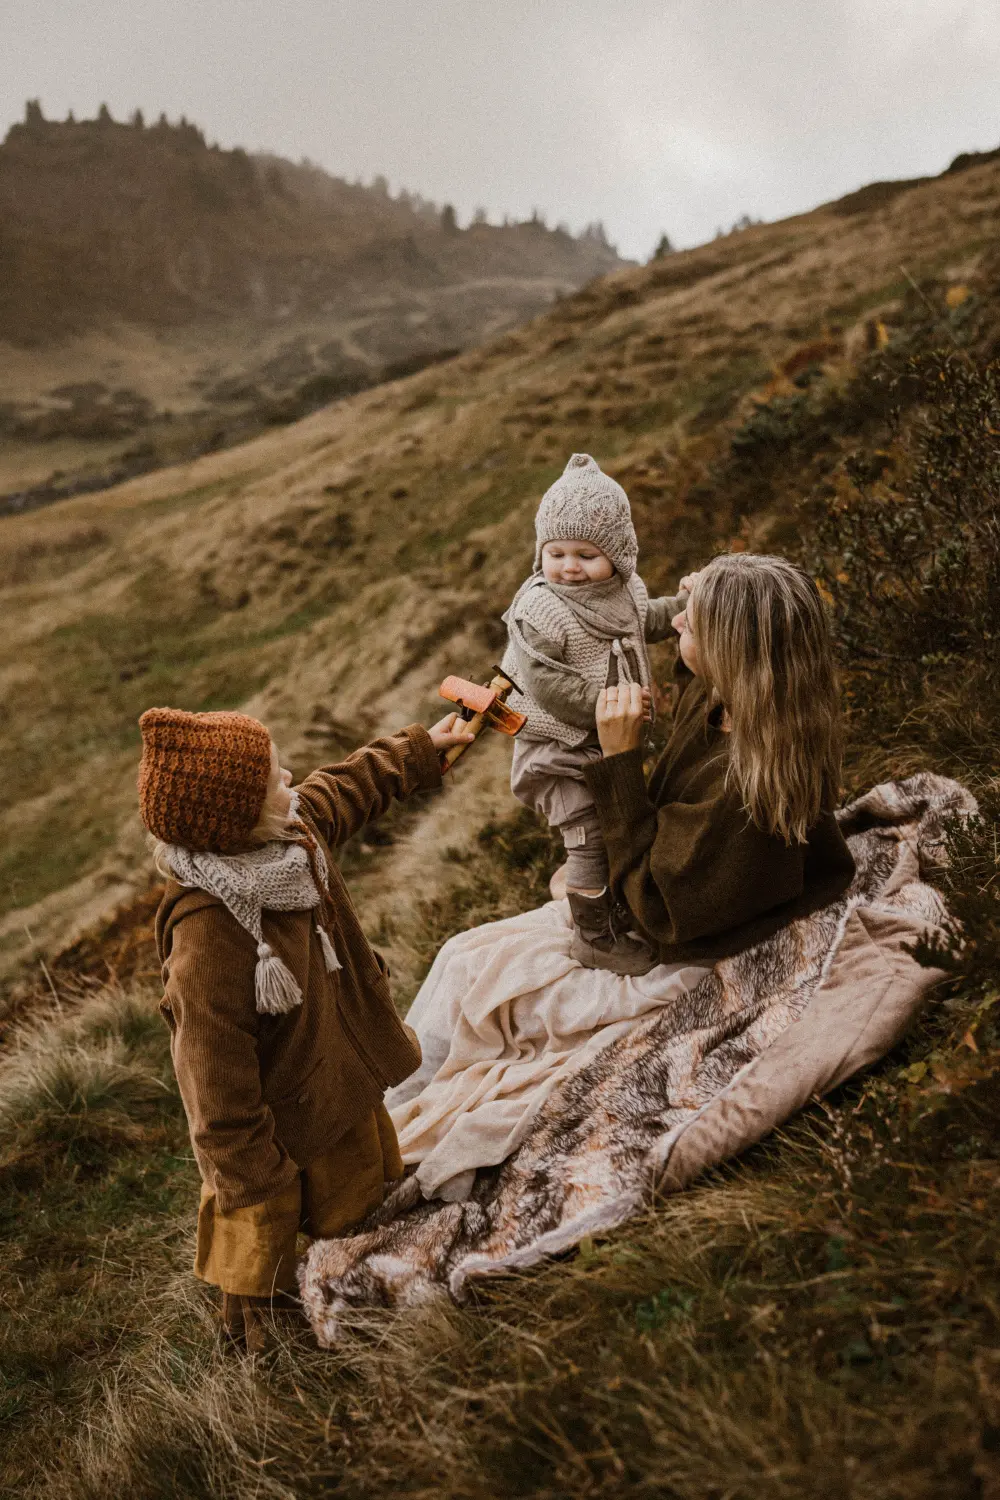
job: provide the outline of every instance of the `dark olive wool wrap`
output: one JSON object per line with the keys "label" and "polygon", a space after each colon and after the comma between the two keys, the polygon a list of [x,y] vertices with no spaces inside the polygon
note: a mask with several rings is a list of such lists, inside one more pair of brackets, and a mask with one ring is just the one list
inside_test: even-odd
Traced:
{"label": "dark olive wool wrap", "polygon": [[808,832],[807,842],[789,844],[755,826],[734,787],[726,785],[730,737],[720,728],[721,707],[711,708],[703,681],[687,675],[670,737],[646,787],[639,749],[590,763],[583,773],[593,795],[609,855],[612,891],[631,911],[637,928],[658,950],[660,962],[687,962],[707,966],[759,943],[790,922],[830,904],[848,888],[855,873],[854,861],[831,809],[823,811]]}

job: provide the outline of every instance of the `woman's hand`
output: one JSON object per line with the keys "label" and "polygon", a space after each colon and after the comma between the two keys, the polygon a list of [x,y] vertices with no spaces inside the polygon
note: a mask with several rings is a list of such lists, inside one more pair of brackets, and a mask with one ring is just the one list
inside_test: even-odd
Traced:
{"label": "woman's hand", "polygon": [[434,748],[439,752],[445,751],[455,745],[471,743],[476,737],[469,729],[467,723],[457,712],[451,712],[428,730]]}
{"label": "woman's hand", "polygon": [[648,690],[644,691],[638,682],[603,688],[597,699],[596,720],[599,741],[604,756],[608,757],[637,748],[641,743],[644,723],[648,717]]}

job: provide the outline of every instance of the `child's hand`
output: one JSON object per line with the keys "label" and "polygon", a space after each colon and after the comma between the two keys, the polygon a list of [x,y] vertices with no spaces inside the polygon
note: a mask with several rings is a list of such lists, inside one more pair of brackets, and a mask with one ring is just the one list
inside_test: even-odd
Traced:
{"label": "child's hand", "polygon": [[456,711],[449,714],[428,730],[430,737],[436,750],[440,752],[459,744],[467,744],[473,742],[476,736],[469,730],[467,723]]}
{"label": "child's hand", "polygon": [[695,587],[700,577],[701,570],[689,574],[684,576],[680,581],[678,588],[678,593],[691,593]]}

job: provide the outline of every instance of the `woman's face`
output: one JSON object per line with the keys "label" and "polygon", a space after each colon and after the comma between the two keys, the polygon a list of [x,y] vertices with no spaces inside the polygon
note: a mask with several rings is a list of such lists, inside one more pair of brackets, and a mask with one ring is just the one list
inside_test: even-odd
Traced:
{"label": "woman's face", "polygon": [[679,650],[681,658],[690,671],[696,675],[700,675],[700,663],[696,639],[693,628],[693,615],[694,593],[692,592],[684,609],[673,617],[672,626],[679,634]]}
{"label": "woman's face", "polygon": [[272,740],[271,749],[271,764],[266,799],[266,805],[273,808],[279,815],[287,815],[291,807],[291,795],[289,790],[292,780],[292,772],[281,767],[277,749]]}

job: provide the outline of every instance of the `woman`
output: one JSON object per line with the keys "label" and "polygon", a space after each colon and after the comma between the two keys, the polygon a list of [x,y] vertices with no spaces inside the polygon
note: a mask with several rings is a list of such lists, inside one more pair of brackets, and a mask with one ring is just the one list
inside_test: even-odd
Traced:
{"label": "woman", "polygon": [[646,788],[640,747],[644,715],[640,693],[630,684],[603,690],[596,720],[603,757],[585,770],[610,855],[612,896],[627,909],[635,929],[655,947],[660,962],[712,963],[762,941],[785,924],[834,901],[855,875],[853,860],[833,815],[840,775],[840,710],[828,623],[817,589],[807,574],[780,557],[737,554],[718,557],[692,580],[688,605],[672,622],[679,633],[683,683],[671,736]]}
{"label": "woman", "polygon": [[733,556],[717,559],[692,580],[688,609],[675,617],[686,679],[670,740],[646,789],[640,748],[644,711],[639,686],[603,690],[597,720],[603,757],[585,770],[608,846],[613,896],[626,910],[621,926],[634,928],[656,948],[657,962],[646,976],[626,978],[581,966],[571,955],[572,926],[561,900],[523,915],[456,935],[441,950],[408,1016],[422,1044],[424,1065],[386,1098],[405,1163],[412,1164],[425,1197],[464,1198],[479,1168],[503,1161],[517,1148],[551,1090],[654,1010],[682,1007],[716,960],[760,941],[785,923],[835,900],[849,885],[855,866],[832,813],[839,775],[839,707],[827,622],[814,584],[780,558]]}

